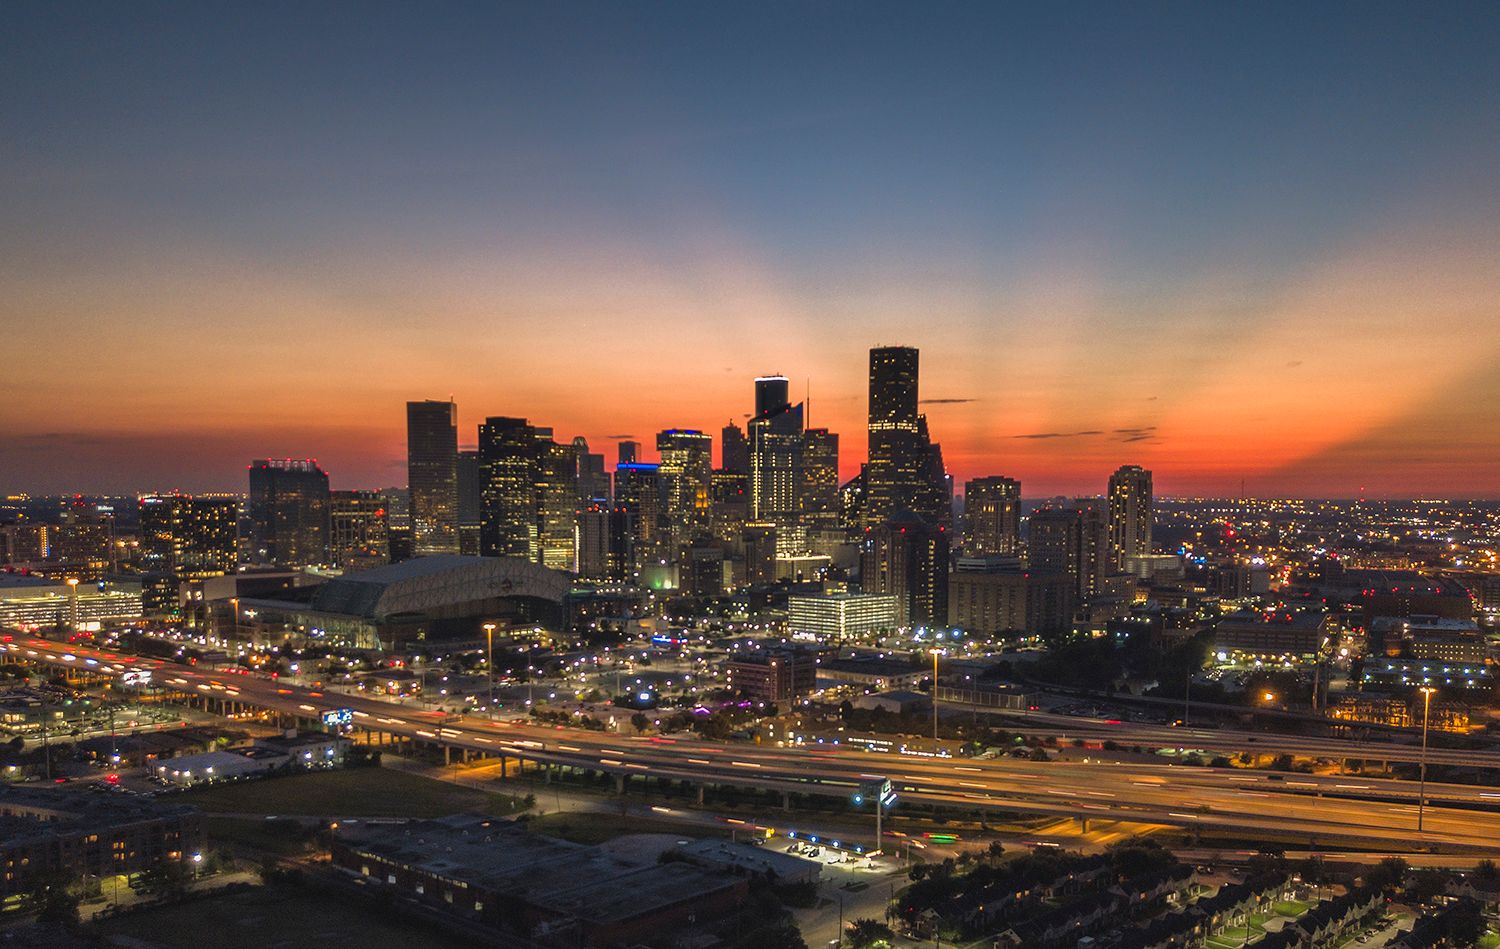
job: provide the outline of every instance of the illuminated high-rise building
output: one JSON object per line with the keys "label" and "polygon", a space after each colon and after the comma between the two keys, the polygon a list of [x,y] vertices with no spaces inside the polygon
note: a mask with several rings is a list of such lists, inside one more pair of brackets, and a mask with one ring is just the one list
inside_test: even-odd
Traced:
{"label": "illuminated high-rise building", "polygon": [[595,499],[580,509],[576,519],[576,537],[577,573],[581,579],[599,581],[623,578],[618,572],[619,562],[611,558],[611,506],[605,499]]}
{"label": "illuminated high-rise building", "polygon": [[772,583],[776,578],[777,540],[778,526],[773,522],[753,521],[745,524],[742,538],[745,562],[745,581],[747,585],[754,586]]}
{"label": "illuminated high-rise building", "polygon": [[1153,500],[1152,472],[1138,466],[1126,465],[1116,470],[1109,479],[1108,491],[1109,541],[1113,569],[1122,569],[1127,558],[1148,555],[1152,548]]}
{"label": "illuminated high-rise building", "polygon": [[455,402],[428,400],[407,402],[408,462],[412,546],[414,555],[455,554],[460,551],[458,512],[459,504],[458,487],[457,411]]}
{"label": "illuminated high-rise building", "polygon": [[969,480],[965,486],[965,511],[963,535],[963,551],[967,556],[976,557],[1019,554],[1020,548],[1020,481],[998,475]]}
{"label": "illuminated high-rise building", "polygon": [[802,522],[811,527],[837,527],[839,520],[839,436],[825,428],[809,428],[803,433],[800,478],[800,509]]}
{"label": "illuminated high-rise building", "polygon": [[554,441],[552,428],[536,428],[536,477],[534,493],[537,523],[537,562],[551,569],[570,571],[575,570],[575,521],[578,508],[578,454],[573,444],[560,444]]}
{"label": "illuminated high-rise building", "polygon": [[802,505],[802,465],[804,418],[804,404],[793,406],[787,401],[788,381],[782,376],[768,376],[755,379],[755,417],[750,420],[748,428],[751,519],[789,527],[798,522]]}
{"label": "illuminated high-rise building", "polygon": [[251,556],[258,562],[291,568],[327,564],[330,559],[329,528],[329,478],[315,460],[263,459],[252,462],[249,468],[249,497],[247,509],[251,533]]}
{"label": "illuminated high-rise building", "polygon": [[1112,570],[1109,564],[1108,523],[1103,503],[1098,499],[1083,498],[1053,503],[1033,511],[1028,519],[1029,540],[1028,547],[1030,569],[1041,574],[1063,574],[1070,577],[1077,600],[1085,601],[1099,592],[1105,578]]}
{"label": "illuminated high-rise building", "polygon": [[712,439],[708,434],[693,430],[671,429],[657,434],[657,446],[669,548],[674,560],[681,550],[700,537],[707,535],[711,524],[711,503],[710,499]]}
{"label": "illuminated high-rise building", "polygon": [[617,465],[614,475],[614,508],[616,519],[612,528],[616,539],[612,542],[625,567],[624,572],[631,578],[637,578],[645,565],[664,561],[666,552],[660,469],[657,464],[632,463]]}
{"label": "illuminated high-rise building", "polygon": [[379,492],[359,490],[336,490],[330,492],[330,539],[333,561],[347,571],[386,564],[390,559],[388,514],[384,499]]}
{"label": "illuminated high-rise building", "polygon": [[139,500],[140,567],[144,576],[142,583],[143,609],[146,615],[173,620],[185,619],[184,601],[191,598],[185,590],[200,581],[235,572],[238,560],[239,499],[233,496],[209,495],[195,497],[179,494],[142,496]]}
{"label": "illuminated high-rise building", "polygon": [[861,553],[861,586],[865,593],[890,594],[897,596],[898,622],[908,626],[947,626],[948,616],[949,542],[945,527],[932,523],[911,511],[904,511],[865,531]]}
{"label": "illuminated high-rise building", "polygon": [[219,495],[192,496],[173,494],[144,496],[139,499],[141,562],[143,572],[170,574],[181,580],[209,578],[233,573],[237,568],[239,500],[233,496]]}
{"label": "illuminated high-rise building", "polygon": [[749,474],[723,470],[717,470],[712,473],[710,490],[712,510],[712,536],[731,549],[738,550],[741,544],[743,529],[749,518]]}
{"label": "illuminated high-rise building", "polygon": [[940,448],[931,442],[925,417],[918,412],[918,351],[912,347],[875,347],[870,351],[868,428],[869,452],[866,467],[862,515],[865,525],[873,527],[902,511],[912,511],[938,525],[951,523],[951,485],[943,468]]}
{"label": "illuminated high-rise building", "polygon": [[479,428],[479,453],[481,473],[481,509],[480,553],[485,556],[521,558],[536,562],[539,550],[536,513],[536,430],[524,419],[505,417],[490,417]]}
{"label": "illuminated high-rise building", "polygon": [[479,429],[481,498],[480,553],[486,556],[520,557],[554,569],[571,571],[575,564],[575,520],[578,507],[578,459],[574,445],[554,442],[552,428],[534,426],[524,419],[491,416]]}

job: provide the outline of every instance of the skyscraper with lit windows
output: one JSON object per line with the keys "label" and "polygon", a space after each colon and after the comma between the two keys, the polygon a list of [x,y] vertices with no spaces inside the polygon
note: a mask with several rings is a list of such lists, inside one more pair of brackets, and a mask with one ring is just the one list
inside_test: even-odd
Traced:
{"label": "skyscraper with lit windows", "polygon": [[251,555],[255,561],[291,568],[330,563],[330,495],[328,474],[312,459],[263,459],[252,462],[249,468],[249,496],[247,508],[251,531]]}
{"label": "skyscraper with lit windows", "polygon": [[967,556],[1014,555],[1020,553],[1020,481],[998,475],[969,480],[965,486],[963,549]]}
{"label": "skyscraper with lit windows", "polygon": [[863,519],[866,526],[877,526],[896,513],[911,510],[937,525],[951,523],[951,485],[943,468],[940,448],[931,441],[925,417],[918,412],[919,351],[913,347],[895,346],[871,348],[869,361],[868,460],[864,473]]}
{"label": "skyscraper with lit windows", "polygon": [[708,535],[711,523],[711,465],[712,438],[705,433],[694,430],[672,429],[657,433],[657,446],[669,547],[674,557],[697,538]]}
{"label": "skyscraper with lit windows", "polygon": [[1138,466],[1126,465],[1117,469],[1110,477],[1108,487],[1109,544],[1113,570],[1123,569],[1127,558],[1148,555],[1152,548],[1153,502],[1152,472]]}
{"label": "skyscraper with lit windows", "polygon": [[460,551],[458,516],[457,425],[456,403],[450,401],[427,400],[407,402],[408,461],[412,546],[415,555],[454,554]]}

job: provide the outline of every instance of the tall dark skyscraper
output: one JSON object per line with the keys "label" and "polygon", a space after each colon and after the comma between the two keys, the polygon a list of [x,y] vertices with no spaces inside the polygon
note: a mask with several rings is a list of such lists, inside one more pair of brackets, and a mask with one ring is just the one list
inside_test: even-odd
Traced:
{"label": "tall dark skyscraper", "polygon": [[1033,511],[1029,518],[1029,566],[1038,574],[1065,574],[1070,578],[1077,600],[1084,601],[1098,593],[1107,574],[1111,572],[1109,560],[1107,518],[1102,501],[1091,498],[1082,498],[1068,502],[1048,505]]}
{"label": "tall dark skyscraper", "polygon": [[1116,470],[1108,481],[1109,543],[1113,569],[1122,569],[1127,558],[1149,554],[1152,547],[1153,501],[1152,472],[1138,466],[1126,465]]}
{"label": "tall dark skyscraper", "polygon": [[963,550],[966,555],[978,557],[998,555],[1012,555],[1020,553],[1020,481],[1000,476],[989,476],[968,481],[965,486],[965,512],[963,538]]}
{"label": "tall dark skyscraper", "polygon": [[755,391],[755,418],[768,418],[783,411],[790,405],[789,392],[789,380],[783,375],[757,377],[754,381]]}
{"label": "tall dark skyscraper", "polygon": [[610,482],[603,453],[591,453],[586,439],[582,436],[576,436],[573,440],[573,447],[577,460],[578,495],[580,509],[588,506],[595,500],[608,500],[610,495]]}
{"label": "tall dark skyscraper", "polygon": [[275,459],[253,461],[249,468],[249,489],[248,516],[251,527],[251,552],[254,561],[292,568],[330,563],[330,495],[328,475],[312,460]]}
{"label": "tall dark skyscraper", "polygon": [[731,421],[721,429],[721,439],[720,470],[737,474],[748,475],[750,469],[749,446],[744,430],[735,422]]}
{"label": "tall dark skyscraper", "polygon": [[862,515],[866,526],[877,526],[893,515],[909,509],[940,526],[951,522],[951,485],[942,469],[940,448],[931,441],[924,415],[918,414],[918,350],[910,347],[880,347],[870,350],[868,433],[869,447]]}
{"label": "tall dark skyscraper", "polygon": [[482,511],[480,539],[480,553],[485,556],[518,557],[535,561],[537,552],[537,527],[535,515],[535,430],[524,418],[490,417],[479,428]]}
{"label": "tall dark skyscraper", "polygon": [[617,465],[637,464],[640,445],[638,441],[628,440],[620,440],[617,445]]}
{"label": "tall dark skyscraper", "polygon": [[871,348],[869,363],[869,397],[868,422],[870,431],[902,431],[914,433],[917,429],[919,370],[919,351],[913,347],[896,346]]}
{"label": "tall dark skyscraper", "polygon": [[457,431],[456,405],[451,401],[428,400],[407,402],[408,454],[408,482],[410,500],[412,546],[415,555],[454,554],[460,551],[458,516]]}
{"label": "tall dark skyscraper", "polygon": [[946,530],[909,511],[904,511],[880,525],[867,529],[861,552],[861,585],[864,592],[894,594],[898,600],[898,621],[904,626],[946,626],[948,621],[948,591],[949,543]]}
{"label": "tall dark skyscraper", "polygon": [[470,556],[478,555],[480,551],[480,534],[483,508],[481,463],[478,450],[459,450],[457,458],[457,478],[459,553]]}

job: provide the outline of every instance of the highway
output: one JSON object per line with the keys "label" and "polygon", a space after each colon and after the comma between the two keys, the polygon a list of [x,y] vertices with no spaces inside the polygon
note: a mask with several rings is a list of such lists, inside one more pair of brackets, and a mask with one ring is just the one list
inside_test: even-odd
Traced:
{"label": "highway", "polygon": [[[640,775],[795,793],[848,797],[863,779],[889,776],[903,800],[975,809],[1194,827],[1251,835],[1273,833],[1318,845],[1346,844],[1384,850],[1400,842],[1416,847],[1465,847],[1500,853],[1500,791],[1478,786],[1430,784],[1424,834],[1415,833],[1417,788],[1413,782],[1152,764],[951,758],[875,752],[838,746],[788,747],[616,734],[514,721],[451,717],[370,696],[329,693],[250,675],[239,675],[24,637],[3,645],[9,659],[121,677],[150,671],[154,685],[315,721],[324,709],[351,708],[356,727],[467,751],[611,773],[623,779]],[[1264,753],[1283,750],[1279,737],[1261,735]]]}
{"label": "highway", "polygon": [[[979,706],[979,710],[1015,721],[1002,727],[1018,733],[1109,740],[1129,745],[1134,744],[1191,749],[1230,754],[1246,751],[1254,753],[1300,755],[1415,763],[1421,760],[1421,746],[1403,743],[1291,735],[1253,731],[1168,726],[1095,719],[1035,711],[1013,712]],[[1455,749],[1430,746],[1427,753],[1428,763],[1468,767],[1500,768],[1500,751],[1489,749]],[[971,711],[972,706],[943,703],[941,707],[952,714]]]}

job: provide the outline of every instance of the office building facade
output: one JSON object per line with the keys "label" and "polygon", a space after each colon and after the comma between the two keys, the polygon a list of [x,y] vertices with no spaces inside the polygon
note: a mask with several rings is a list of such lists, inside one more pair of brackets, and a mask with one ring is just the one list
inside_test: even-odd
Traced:
{"label": "office building facade", "polygon": [[312,459],[263,459],[252,462],[249,469],[249,495],[247,509],[251,532],[251,556],[257,562],[292,568],[326,564],[330,562],[329,521],[330,492],[328,474]]}
{"label": "office building facade", "polygon": [[408,482],[413,552],[418,556],[460,553],[457,423],[457,411],[455,402],[428,400],[407,402],[408,462]]}

